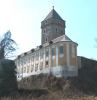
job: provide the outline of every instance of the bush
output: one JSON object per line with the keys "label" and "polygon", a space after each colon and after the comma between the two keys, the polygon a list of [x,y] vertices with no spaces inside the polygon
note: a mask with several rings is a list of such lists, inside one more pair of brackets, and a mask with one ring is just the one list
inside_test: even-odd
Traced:
{"label": "bush", "polygon": [[15,70],[16,68],[14,61],[6,59],[2,59],[1,61],[0,59],[0,96],[11,94],[14,94],[12,93],[17,92],[18,88],[17,85],[16,72]]}

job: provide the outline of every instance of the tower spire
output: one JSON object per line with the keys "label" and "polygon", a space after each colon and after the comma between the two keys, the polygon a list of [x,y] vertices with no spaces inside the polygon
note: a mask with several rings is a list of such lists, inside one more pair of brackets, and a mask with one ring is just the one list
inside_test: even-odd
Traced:
{"label": "tower spire", "polygon": [[52,6],[53,8],[54,10],[54,6]]}
{"label": "tower spire", "polygon": [[[60,16],[54,9],[54,6],[52,6],[53,8],[43,21],[41,22],[41,26],[42,32],[41,30],[42,34],[41,32],[42,36],[41,39],[41,43],[42,45],[48,42],[48,43],[54,39],[65,34],[65,22]],[[49,29],[49,31],[46,30]]]}
{"label": "tower spire", "polygon": [[54,0],[52,0],[52,7],[54,10]]}

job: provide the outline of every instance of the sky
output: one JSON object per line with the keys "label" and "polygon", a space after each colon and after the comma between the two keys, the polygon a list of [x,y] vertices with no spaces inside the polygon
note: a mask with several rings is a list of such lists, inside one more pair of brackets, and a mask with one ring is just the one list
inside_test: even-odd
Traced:
{"label": "sky", "polygon": [[88,58],[95,59],[97,60],[97,48],[95,40],[97,37],[97,0],[40,0],[0,0],[0,36],[1,36],[6,32],[9,30],[10,30],[12,34],[12,38],[17,42],[18,46],[18,48],[15,56],[16,56],[24,52],[28,51],[33,48],[35,48],[41,44],[41,23],[47,15],[52,9],[52,6],[54,6],[54,8],[58,13],[66,22],[66,35],[71,38],[75,43],[76,41],[78,45],[77,50],[78,56],[83,56]]}

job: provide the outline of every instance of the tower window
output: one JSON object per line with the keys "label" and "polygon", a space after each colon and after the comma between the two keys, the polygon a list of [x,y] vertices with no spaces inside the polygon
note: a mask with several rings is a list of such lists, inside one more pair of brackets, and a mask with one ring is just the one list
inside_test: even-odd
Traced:
{"label": "tower window", "polygon": [[56,27],[56,31],[57,33],[57,29]]}
{"label": "tower window", "polygon": [[48,40],[48,37],[46,37],[45,42],[49,41]]}
{"label": "tower window", "polygon": [[61,30],[61,33],[63,33],[63,30]]}

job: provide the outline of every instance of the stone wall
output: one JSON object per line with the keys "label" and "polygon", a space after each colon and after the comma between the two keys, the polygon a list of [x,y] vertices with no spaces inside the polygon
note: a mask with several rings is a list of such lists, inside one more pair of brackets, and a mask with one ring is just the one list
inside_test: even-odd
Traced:
{"label": "stone wall", "polygon": [[86,68],[96,69],[97,71],[97,61],[92,59],[87,58],[79,56],[78,57],[78,67],[79,69],[85,67],[85,68],[88,67]]}
{"label": "stone wall", "polygon": [[89,93],[90,92],[91,93],[92,92],[97,93],[97,61],[92,59],[90,59],[83,57],[78,57],[78,68],[79,66],[78,72],[78,76],[76,80],[74,82],[76,87],[80,89],[78,90],[81,90],[85,92],[85,91]]}

